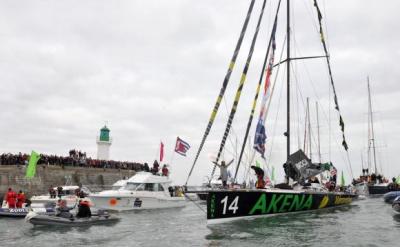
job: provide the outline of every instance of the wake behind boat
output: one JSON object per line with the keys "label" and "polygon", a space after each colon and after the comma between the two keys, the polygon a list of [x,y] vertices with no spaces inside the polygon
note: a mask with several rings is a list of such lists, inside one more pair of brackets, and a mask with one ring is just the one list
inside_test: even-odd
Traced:
{"label": "wake behind boat", "polygon": [[127,180],[126,184],[117,190],[109,190],[90,194],[89,197],[96,207],[105,209],[118,211],[135,210],[152,209],[167,208],[184,207],[186,204],[185,198],[181,195],[174,196],[176,195],[171,191],[169,186],[171,182],[168,177],[155,175],[149,172],[140,172]]}

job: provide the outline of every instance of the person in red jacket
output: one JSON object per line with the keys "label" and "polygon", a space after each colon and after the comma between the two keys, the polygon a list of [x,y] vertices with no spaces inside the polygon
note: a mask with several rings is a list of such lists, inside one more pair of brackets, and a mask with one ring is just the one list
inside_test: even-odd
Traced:
{"label": "person in red jacket", "polygon": [[25,195],[22,191],[21,189],[17,195],[17,199],[16,206],[18,208],[22,208],[23,203],[25,203]]}
{"label": "person in red jacket", "polygon": [[162,175],[164,176],[168,176],[169,175],[169,171],[166,165],[164,163],[162,170]]}
{"label": "person in red jacket", "polygon": [[15,208],[16,204],[16,193],[10,188],[9,188],[7,193],[6,195],[6,199],[5,199],[7,202],[9,208]]}

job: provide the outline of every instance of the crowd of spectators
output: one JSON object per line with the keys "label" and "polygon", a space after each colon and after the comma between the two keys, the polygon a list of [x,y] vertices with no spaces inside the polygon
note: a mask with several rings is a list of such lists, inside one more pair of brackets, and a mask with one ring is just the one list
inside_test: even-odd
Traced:
{"label": "crowd of spectators", "polygon": [[[61,166],[63,168],[66,166],[79,167],[98,168],[102,168],[132,170],[137,170],[135,171],[143,170],[143,164],[135,162],[121,161],[107,160],[103,160],[93,159],[87,156],[85,152],[74,150],[69,150],[69,156],[62,156],[54,155],[40,154],[40,158],[38,162],[39,165],[57,166]],[[6,153],[0,154],[0,165],[15,165],[19,166],[28,164],[29,158],[29,154],[22,154],[21,152],[17,154]]]}

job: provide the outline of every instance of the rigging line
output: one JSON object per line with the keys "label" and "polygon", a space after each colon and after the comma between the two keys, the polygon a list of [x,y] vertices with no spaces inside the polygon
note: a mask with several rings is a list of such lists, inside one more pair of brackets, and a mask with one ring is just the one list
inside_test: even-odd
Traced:
{"label": "rigging line", "polygon": [[[275,86],[277,85],[277,80],[279,76],[280,68],[282,67],[278,66],[278,68],[276,72],[275,78],[272,84],[271,93],[270,91],[270,96],[267,103],[266,109],[263,120],[265,122],[267,117],[269,114],[269,112],[271,104],[274,94],[275,90]],[[284,50],[283,48],[286,42],[286,35],[283,41],[280,57],[280,59],[282,59]],[[253,158],[255,155],[256,150],[253,150]],[[283,86],[281,84],[281,90]],[[275,125],[276,123],[278,121],[275,121]],[[280,105],[280,104],[281,103],[277,104]],[[280,103],[280,100],[279,101]],[[279,110],[279,107],[278,108]]]}
{"label": "rigging line", "polygon": [[184,193],[184,196],[190,201],[196,205],[200,210],[206,214],[208,213],[198,204],[188,196]]}
{"label": "rigging line", "polygon": [[319,24],[320,24],[320,30],[321,42],[323,46],[326,56],[326,60],[330,77],[330,80],[332,88],[334,95],[335,108],[339,114],[339,124],[341,128],[342,134],[342,145],[347,152],[348,150],[348,146],[345,138],[344,127],[344,123],[343,119],[341,115],[340,108],[338,102],[336,91],[334,83],[333,78],[330,61],[326,44],[322,27],[322,15],[318,6],[317,1],[318,0],[314,0],[314,5],[317,11]]}
{"label": "rigging line", "polygon": [[[275,78],[272,84],[272,87],[269,98],[267,103],[266,110],[265,112],[263,121],[265,122],[266,119],[269,113],[270,106],[274,95],[275,89],[276,84],[277,86],[277,81],[278,79],[281,66],[278,66],[278,67],[275,74]],[[253,149],[251,157],[249,164],[252,164],[255,156],[256,151]],[[284,49],[283,48],[281,49],[280,60],[281,60],[283,56]],[[284,47],[286,42],[286,37],[285,35],[282,45],[282,47]],[[247,168],[247,176],[249,173],[250,168],[248,166]],[[270,154],[269,156],[271,155],[272,149],[270,149]],[[282,84],[281,87],[281,91],[283,87],[283,85]],[[275,125],[277,122],[278,121],[275,121]],[[281,93],[282,95],[282,90]],[[279,111],[279,106],[278,109]],[[269,158],[270,161],[270,157]]]}
{"label": "rigging line", "polygon": [[[270,50],[272,44],[272,49],[275,49],[275,36],[280,5],[281,1],[279,1],[275,16],[273,28],[271,34],[268,45],[261,72],[253,102],[251,111],[247,125],[247,126],[243,142],[236,168],[234,177],[234,181],[236,181],[237,174],[239,169],[243,154],[245,147],[247,144],[247,140],[252,123],[257,102],[261,86],[263,80],[264,72],[266,68]],[[269,81],[266,81],[265,84],[264,95],[267,93]],[[270,80],[269,79],[270,73],[272,73],[272,68],[269,68],[267,72],[267,76],[266,80]],[[270,62],[273,63],[273,56],[270,58]],[[274,52],[271,54],[273,55]],[[263,109],[260,110],[263,111]]]}
{"label": "rigging line", "polygon": [[242,42],[247,29],[247,28],[251,15],[255,1],[256,0],[252,0],[249,7],[244,24],[243,25],[240,36],[236,45],[236,47],[230,63],[221,88],[215,104],[208,123],[204,134],[198,150],[187,178],[185,184],[187,184],[195,166],[205,142],[208,135],[210,131],[219,108],[222,99],[224,95],[229,82],[230,77],[235,65],[236,60],[239,53]]}
{"label": "rigging line", "polygon": [[[235,99],[233,103],[227,124],[222,139],[218,153],[216,161],[217,164],[219,160],[222,152],[224,148],[226,140],[228,136],[236,111],[240,98],[243,87],[245,83],[247,74],[251,61],[253,53],[260,27],[266,3],[266,0],[264,0],[263,3],[254,35],[252,41],[246,62],[242,74],[239,85],[236,92]],[[217,167],[215,163],[212,171],[211,176],[211,178],[214,174]],[[209,184],[211,181],[210,179]]]}
{"label": "rigging line", "polygon": [[[297,133],[298,139],[297,137],[298,141],[298,149],[302,148],[301,147],[300,130],[300,114],[297,114]],[[301,112],[300,111],[299,97],[299,93],[297,89],[296,91],[296,99],[297,113]],[[296,88],[298,88],[298,84],[296,80]]]}
{"label": "rigging line", "polygon": [[[269,113],[270,106],[274,95],[275,89],[276,84],[277,86],[277,82],[280,70],[281,67],[279,65],[278,67],[275,74],[275,78],[272,84],[272,88],[270,94],[267,104],[263,120],[264,123]],[[250,162],[250,166],[253,162],[255,155],[256,152],[255,149],[253,149]],[[280,59],[282,59],[284,50],[283,48],[281,50]],[[283,47],[285,46],[286,38],[286,36],[285,36],[283,41],[282,46]],[[248,171],[248,174],[250,171],[250,167],[247,167]],[[270,154],[271,156],[272,149],[270,149]],[[282,84],[281,87],[281,91],[283,87],[283,85]],[[276,119],[275,124],[276,126],[277,121]],[[282,90],[281,93],[282,95]],[[279,106],[278,109],[279,111]],[[269,159],[270,161],[270,156]]]}
{"label": "rigging line", "polygon": [[[273,126],[273,132],[274,134],[272,138],[271,137],[271,142],[269,150],[268,160],[268,164],[270,164],[272,155],[272,151],[274,146],[276,130],[278,122],[279,113],[280,111],[280,107],[278,107],[277,108],[275,116],[275,120]],[[281,104],[281,101],[283,97],[283,89],[284,83],[280,84],[280,91],[278,101],[278,106]],[[286,66],[285,69],[283,72],[284,75],[286,71]]]}
{"label": "rigging line", "polygon": [[316,31],[317,30],[318,32],[318,25],[314,18],[313,19],[312,8],[308,3],[306,4],[303,0],[303,4],[304,4],[306,11],[307,9],[308,16],[309,16],[312,23]]}
{"label": "rigging line", "polygon": [[[328,119],[329,125],[329,160],[331,160],[331,132],[330,115],[331,117],[330,110],[330,106],[329,109],[329,115]],[[318,94],[317,94],[314,83],[313,83],[308,69],[306,65],[307,64],[304,64],[306,71],[308,75],[315,94],[318,100],[319,100]],[[327,119],[326,114],[323,108],[321,108],[322,110],[323,116]],[[332,76],[331,75],[331,74],[328,66],[328,77]],[[329,91],[331,90],[331,85],[329,81]],[[337,145],[340,146],[337,142],[336,138],[335,140]],[[345,157],[342,157],[346,164],[346,159],[343,158]],[[329,100],[329,105],[331,105],[331,100]],[[329,59],[329,57],[327,54],[326,58]],[[329,99],[331,95],[329,92],[329,97]],[[351,167],[351,163],[347,165],[350,165]],[[339,115],[340,118],[340,112],[338,115]],[[350,162],[350,160],[347,161]]]}
{"label": "rigging line", "polygon": [[[232,133],[233,137],[230,135],[229,137],[229,141],[232,147],[234,148],[234,144],[232,138],[235,137],[236,137],[236,134],[233,128],[232,129]],[[229,112],[225,97],[223,98],[225,109],[226,109],[227,117]]]}

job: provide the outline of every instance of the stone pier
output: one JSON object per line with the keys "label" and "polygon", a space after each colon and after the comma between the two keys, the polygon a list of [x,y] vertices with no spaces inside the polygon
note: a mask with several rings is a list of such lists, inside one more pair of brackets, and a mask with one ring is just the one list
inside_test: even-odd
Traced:
{"label": "stone pier", "polygon": [[47,194],[50,186],[56,187],[62,185],[82,185],[87,187],[92,191],[98,191],[109,188],[115,182],[126,177],[130,177],[134,175],[136,171],[130,170],[107,169],[99,168],[75,167],[67,166],[63,168],[59,166],[47,165],[37,165],[35,178],[25,178],[26,166],[8,166],[2,165],[0,168],[0,199],[10,186],[15,191],[21,190],[25,192],[28,198],[33,195]]}

